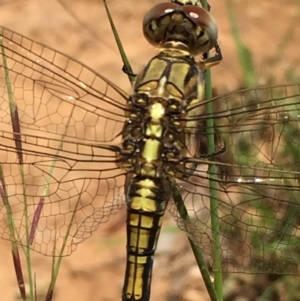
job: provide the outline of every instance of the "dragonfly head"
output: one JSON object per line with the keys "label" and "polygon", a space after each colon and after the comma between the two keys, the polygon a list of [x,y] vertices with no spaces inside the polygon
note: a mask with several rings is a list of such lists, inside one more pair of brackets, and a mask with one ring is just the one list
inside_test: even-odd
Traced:
{"label": "dragonfly head", "polygon": [[144,35],[150,44],[160,48],[170,48],[170,43],[173,43],[173,48],[177,50],[177,47],[184,48],[191,55],[206,53],[215,46],[218,33],[217,25],[213,17],[204,9],[198,6],[192,5],[180,5],[176,3],[172,3],[168,2],[159,4],[153,7],[145,16],[143,24],[143,29]]}

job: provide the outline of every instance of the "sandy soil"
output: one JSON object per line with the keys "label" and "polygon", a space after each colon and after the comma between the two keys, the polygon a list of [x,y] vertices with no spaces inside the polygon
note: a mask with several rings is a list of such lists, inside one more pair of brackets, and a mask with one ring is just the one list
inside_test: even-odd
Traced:
{"label": "sandy soil", "polygon": [[[283,5],[272,0],[258,1],[260,0],[246,1],[239,0],[225,1],[211,0],[212,12],[219,25],[219,39],[224,57],[223,63],[213,69],[213,80],[218,91],[229,91],[239,88],[243,79],[228,17],[229,10],[237,17],[237,24],[243,39],[253,55],[259,83],[263,84],[271,78],[274,83],[283,83],[288,82],[287,74],[294,73],[299,76],[299,55],[298,46],[300,39],[300,6],[294,1],[288,1]],[[56,0],[41,1],[37,0],[0,2],[0,23],[4,26],[63,51],[87,64],[129,92],[130,88],[126,76],[121,72],[122,64],[107,19],[102,2],[98,0],[81,1],[81,0],[65,1],[66,9]],[[74,254],[63,261],[54,299],[55,301],[66,300],[99,300],[103,301],[120,300],[125,262],[125,213],[121,212],[95,232],[92,238],[82,244]],[[152,300],[208,300],[204,285],[195,265],[184,234],[174,231],[171,221],[168,221],[160,241],[154,272],[152,290]],[[159,0],[129,1],[108,0],[109,5],[129,58],[135,71],[139,71],[155,51],[142,37],[141,22],[144,15]],[[0,239],[0,300],[18,301],[17,287],[13,271],[9,243]],[[42,301],[49,282],[50,259],[35,253],[34,260],[34,267],[36,271],[37,285]],[[72,14],[76,16],[82,23],[77,22]]]}

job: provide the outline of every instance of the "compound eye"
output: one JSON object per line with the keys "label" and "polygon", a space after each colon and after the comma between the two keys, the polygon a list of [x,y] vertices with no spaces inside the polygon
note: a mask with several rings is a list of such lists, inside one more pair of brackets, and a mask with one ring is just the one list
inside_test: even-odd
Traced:
{"label": "compound eye", "polygon": [[168,2],[166,3],[162,3],[155,6],[145,15],[143,23],[143,27],[144,29],[150,25],[152,21],[158,19],[164,15],[169,13],[171,12],[175,9],[179,7],[181,7],[177,4]]}
{"label": "compound eye", "polygon": [[207,49],[202,52],[206,52],[208,51],[215,46],[217,40],[218,34],[218,29],[217,24],[214,18],[204,9],[200,7],[192,5],[183,5],[182,8],[186,15],[188,17],[200,28],[201,28],[209,41],[209,45],[207,45]]}
{"label": "compound eye", "polygon": [[165,41],[166,34],[169,30],[168,27],[170,23],[170,17],[167,16],[180,7],[178,4],[167,2],[169,3],[162,3],[155,6],[145,15],[143,22],[143,32],[145,37],[149,43],[156,47],[159,47],[161,43]]}

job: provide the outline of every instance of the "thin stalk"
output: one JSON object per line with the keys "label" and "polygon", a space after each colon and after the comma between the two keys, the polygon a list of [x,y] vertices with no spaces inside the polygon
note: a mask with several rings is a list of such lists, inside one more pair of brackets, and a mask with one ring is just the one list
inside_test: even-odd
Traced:
{"label": "thin stalk", "polygon": [[[58,256],[57,262],[55,262],[55,256],[53,256],[52,267],[51,280],[46,297],[45,301],[51,301],[52,299],[55,286],[59,271],[59,270],[63,256],[63,253],[66,246],[67,240],[68,236],[69,237],[72,226],[75,219],[76,212],[79,204],[80,203],[80,199],[81,193],[80,193],[70,221],[68,225],[66,236],[65,236],[63,244],[61,248],[60,253]],[[54,249],[53,251],[55,255],[55,250],[56,248],[54,243]],[[83,184],[82,189],[84,186]]]}
{"label": "thin stalk", "polygon": [[[30,291],[30,296],[32,301],[34,297],[34,287],[32,271],[31,258],[31,254],[29,240],[29,220],[27,202],[26,192],[25,175],[23,165],[23,159],[21,138],[20,125],[17,107],[15,101],[10,79],[9,70],[6,57],[2,38],[1,37],[0,42],[2,56],[2,60],[4,69],[6,86],[9,100],[10,112],[12,124],[12,127],[18,161],[19,169],[22,181],[22,186],[24,202],[25,227],[26,231],[26,245],[23,249],[26,259]],[[12,239],[16,242],[16,233],[19,238],[19,234],[15,226],[11,229],[14,231]],[[17,253],[13,242],[13,257],[19,259],[19,253]],[[12,213],[11,211],[7,213],[11,215],[11,220],[13,220]]]}
{"label": "thin stalk", "polygon": [[240,32],[235,16],[233,12],[233,8],[232,1],[228,0],[226,6],[227,10],[228,18],[230,22],[232,34],[235,42],[239,60],[239,64],[241,68],[245,83],[247,87],[252,87],[257,85],[257,79],[258,77],[256,73],[252,54],[249,48],[243,41],[241,37]]}
{"label": "thin stalk", "polygon": [[[78,198],[78,200],[74,209],[73,212],[67,231],[66,235],[64,238],[63,244],[61,248],[60,252],[58,256],[57,262],[54,260],[56,260],[55,253],[56,247],[56,243],[55,245],[56,239],[54,242],[53,256],[52,267],[51,279],[45,301],[50,301],[52,300],[56,282],[58,276],[61,263],[62,262],[63,254],[73,223],[76,213],[77,208],[80,200],[80,198]],[[61,149],[62,149],[63,145],[67,132],[67,130],[71,120],[71,118],[75,109],[75,105],[74,105],[71,112],[70,113],[69,118],[66,124],[64,133],[62,134],[59,145],[56,152],[56,156],[58,156]],[[43,194],[43,198],[47,196],[49,189],[49,183],[52,175],[54,171],[57,160],[54,158],[50,168],[49,171],[45,186],[44,187]]]}
{"label": "thin stalk", "polygon": [[27,200],[26,192],[25,175],[23,165],[20,166],[20,171],[22,180],[22,184],[24,203],[24,208],[26,236],[26,247],[24,248],[26,260],[28,276],[29,280],[30,294],[31,300],[34,301],[35,298],[34,293],[35,291],[34,286],[34,280],[32,270],[31,254],[30,233],[30,222],[28,213]]}
{"label": "thin stalk", "polygon": [[[217,181],[217,169],[216,164],[210,163],[208,168],[209,178],[210,200],[211,218],[212,240],[213,244],[212,246],[212,250],[214,278],[214,283],[218,298],[219,301],[223,300],[223,292],[222,269],[222,264],[221,260],[222,254],[221,250],[220,233],[220,225],[218,208]],[[213,118],[208,118],[206,122],[207,129],[208,147],[208,153],[212,153],[215,151],[214,134],[214,123]],[[210,99],[212,96],[211,83],[211,79],[210,70],[207,70],[205,86],[205,95],[206,99]],[[213,106],[211,101],[206,104],[206,111],[209,115],[213,113]],[[213,159],[211,156],[210,158],[211,162]]]}
{"label": "thin stalk", "polygon": [[16,238],[15,236],[17,232],[11,208],[9,201],[6,185],[5,180],[3,169],[1,163],[0,165],[0,196],[4,205],[6,210],[9,230],[11,238],[10,239],[12,247],[12,254],[15,271],[19,289],[21,298],[25,301],[26,299],[26,292],[24,278],[23,276],[21,260],[20,259],[18,246],[16,242]]}
{"label": "thin stalk", "polygon": [[[223,301],[223,292],[222,269],[222,263],[221,259],[222,257],[220,235],[220,226],[218,206],[217,181],[217,169],[216,164],[210,163],[208,168],[209,180],[210,200],[211,218],[212,240],[212,252],[213,262],[214,280],[214,284],[217,296],[219,301]],[[207,132],[208,146],[208,154],[211,154],[215,152],[214,129],[214,119],[209,117],[206,121]],[[212,98],[212,86],[211,73],[210,69],[207,69],[205,77],[205,98],[208,99]],[[206,107],[206,111],[209,115],[213,114],[213,102],[207,102]],[[207,10],[207,1],[203,0],[203,5]],[[214,161],[214,158],[210,156],[210,161]]]}
{"label": "thin stalk", "polygon": [[[209,294],[211,301],[217,301],[219,300],[217,295],[216,292],[214,285],[211,280],[210,274],[206,265],[204,257],[201,251],[193,242],[189,237],[188,239],[198,266],[200,271],[207,290]],[[186,221],[190,220],[189,216],[183,201],[179,192],[176,186],[172,185],[172,189],[173,195],[172,195],[176,204],[176,206],[181,218]]]}
{"label": "thin stalk", "polygon": [[103,0],[106,11],[115,39],[116,42],[123,62],[124,68],[126,69],[126,73],[132,86],[135,80],[135,76],[132,69],[129,61],[123,47],[121,40],[119,36],[112,17],[110,13],[109,9],[107,5],[106,0]]}
{"label": "thin stalk", "polygon": [[[6,85],[9,102],[13,136],[14,140],[20,175],[22,180],[22,185],[24,209],[26,243],[25,246],[21,245],[26,258],[28,276],[29,280],[30,294],[30,300],[34,301],[36,294],[36,284],[33,277],[31,257],[31,249],[34,242],[34,238],[42,210],[43,210],[44,198],[48,195],[50,179],[55,167],[57,160],[55,155],[47,177],[43,192],[43,197],[41,198],[31,224],[28,211],[24,165],[24,160],[22,150],[21,128],[18,113],[18,109],[14,97],[9,74],[9,70],[5,53],[5,49],[1,38],[0,41],[0,45],[2,53],[2,58],[5,75]],[[2,189],[3,193],[1,195],[6,208],[11,235],[12,248],[15,267],[16,271],[22,299],[26,300],[26,294],[21,289],[25,285],[20,282],[23,279],[16,241],[21,241],[19,232],[14,223],[13,216],[5,188],[6,190],[2,168],[0,168],[0,187],[2,184]],[[70,117],[67,123],[58,148],[56,155],[58,155],[63,145],[70,120],[75,107],[74,105],[70,115]],[[76,210],[75,208],[69,228],[67,237],[65,239],[64,244],[66,244],[67,240],[73,221]],[[61,261],[61,257],[55,270],[56,272],[55,279],[56,279]],[[60,254],[61,255],[66,245],[64,245]],[[54,289],[54,286],[52,286],[52,293]],[[77,209],[78,204],[76,206]]]}

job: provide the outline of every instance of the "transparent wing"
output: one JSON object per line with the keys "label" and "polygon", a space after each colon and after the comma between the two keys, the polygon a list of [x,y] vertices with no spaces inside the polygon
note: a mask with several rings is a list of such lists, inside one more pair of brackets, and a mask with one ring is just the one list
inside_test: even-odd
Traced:
{"label": "transparent wing", "polygon": [[[298,274],[300,258],[300,119],[300,85],[269,87],[238,91],[209,100],[199,106],[202,113],[196,118],[198,129],[194,128],[194,140],[198,140],[198,153],[190,157],[185,176],[178,179],[178,186],[187,207],[191,220],[187,221],[180,217],[174,203],[170,208],[173,215],[177,220],[180,228],[188,233],[189,237],[212,259],[212,246],[211,201],[216,201],[220,220],[220,236],[222,252],[223,270],[233,272],[267,272],[283,274]],[[208,131],[213,129],[216,155],[208,155]],[[211,101],[215,110],[213,115],[205,113],[205,104]],[[205,123],[208,118],[213,118],[214,128],[208,128]]]}
{"label": "transparent wing", "polygon": [[124,121],[125,105],[127,95],[99,74],[72,58],[9,30],[0,27],[1,42],[0,77],[0,237],[11,240],[13,231],[16,241],[46,255],[68,255],[102,223],[106,222],[111,215],[120,209],[124,201],[123,185],[125,181],[124,176],[115,164],[120,136]]}

